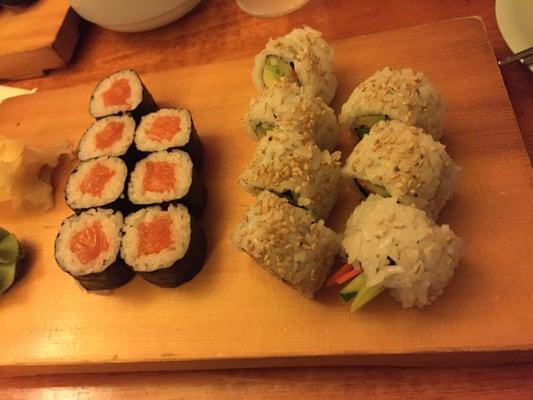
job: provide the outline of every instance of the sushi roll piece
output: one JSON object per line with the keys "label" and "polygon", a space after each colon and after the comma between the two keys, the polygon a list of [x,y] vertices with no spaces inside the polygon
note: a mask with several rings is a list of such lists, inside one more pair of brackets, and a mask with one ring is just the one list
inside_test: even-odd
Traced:
{"label": "sushi roll piece", "polygon": [[326,104],[330,104],[335,94],[337,85],[337,79],[334,73],[331,61],[333,57],[334,51],[322,37],[321,33],[307,26],[293,30],[285,36],[269,40],[264,50],[256,56],[252,75],[255,86],[260,91],[270,87],[279,80],[284,80],[296,83],[304,88],[314,95],[322,98]]}
{"label": "sushi roll piece", "polygon": [[121,157],[126,161],[132,157],[131,153],[136,125],[134,119],[128,115],[122,115],[118,116],[113,116],[105,117],[94,122],[81,137],[78,149],[77,156],[80,161],[86,161],[97,157],[108,156]]}
{"label": "sushi roll piece", "polygon": [[114,157],[100,157],[81,162],[68,178],[65,189],[65,196],[67,205],[75,212],[80,212],[94,207],[109,208],[125,212],[129,211],[129,205],[124,195],[125,185],[128,173],[126,165],[120,158]]}
{"label": "sushi roll piece", "polygon": [[202,268],[206,254],[206,237],[204,232],[184,205],[170,205],[166,211],[158,206],[142,209],[126,217],[123,229],[124,233],[121,250],[121,255],[128,265],[144,279],[158,286],[165,287],[175,287],[191,280]]}
{"label": "sushi roll piece", "polygon": [[139,208],[159,204],[165,205],[178,202],[185,204],[196,218],[201,218],[205,209],[207,194],[206,188],[197,175],[189,154],[180,150],[154,152],[138,162],[130,176],[128,187],[128,197],[131,203]]}
{"label": "sushi roll piece", "polygon": [[317,146],[298,133],[284,127],[279,127],[273,129],[258,141],[252,160],[239,179],[239,183],[252,193],[258,193],[264,190],[269,190],[281,196],[287,197],[293,204],[307,209],[318,219],[325,219],[337,201],[341,177],[340,152],[329,153],[325,150],[321,151]]}
{"label": "sushi roll piece", "polygon": [[359,308],[385,289],[389,289],[391,295],[405,307],[423,307],[431,304],[441,295],[453,276],[463,252],[463,241],[446,225],[439,226],[422,211],[412,207],[399,204],[393,199],[372,195],[357,207],[347,221],[345,234],[342,245],[348,256],[348,262],[363,268],[363,273],[347,285],[341,292],[347,299],[351,294],[355,299],[351,306],[353,311]]}
{"label": "sushi roll piece", "polygon": [[421,128],[438,140],[441,136],[446,113],[446,104],[433,84],[422,72],[416,72],[408,68],[398,70],[385,67],[384,69],[376,72],[357,87],[343,106],[339,117],[339,121],[342,127],[360,137],[364,136],[376,122],[389,119],[398,120],[410,125],[416,126]]}
{"label": "sushi roll piece", "polygon": [[340,243],[337,234],[325,226],[323,220],[316,221],[310,213],[301,208],[291,205],[287,199],[281,198],[270,192],[264,191],[258,195],[255,203],[248,211],[234,233],[234,242],[237,248],[245,252],[263,268],[279,279],[296,289],[308,297],[313,297],[314,293],[322,287],[339,251]]}
{"label": "sushi roll piece", "polygon": [[87,290],[113,289],[127,283],[134,275],[133,271],[127,267],[119,254],[122,236],[123,215],[119,212],[105,209],[92,209],[77,215],[73,215],[65,219],[62,223],[55,241],[55,258],[58,265],[61,269],[69,274],[81,284]]}
{"label": "sushi roll piece", "polygon": [[153,98],[144,85],[137,73],[130,69],[125,69],[114,73],[101,81],[97,85],[91,96],[89,108],[90,115],[97,119],[107,116],[127,113],[131,114],[138,124],[142,116],[157,110],[157,106]]}
{"label": "sushi roll piece", "polygon": [[297,131],[309,131],[316,145],[324,150],[333,151],[337,145],[340,132],[340,127],[334,112],[321,98],[312,94],[304,88],[292,82],[286,81],[278,81],[251,100],[249,109],[243,120],[246,131],[253,137],[259,139],[274,127],[279,126],[281,122],[292,124]]}
{"label": "sushi roll piece", "polygon": [[177,148],[187,152],[190,156],[196,169],[201,166],[203,149],[192,119],[191,114],[188,110],[176,108],[165,108],[144,116],[136,130],[135,135],[135,145],[138,150],[144,152],[152,152]]}
{"label": "sushi roll piece", "polygon": [[430,217],[436,218],[447,201],[452,197],[460,169],[447,153],[444,145],[435,140],[421,129],[407,125],[399,121],[380,121],[372,127],[369,134],[364,136],[354,149],[348,158],[342,171],[344,175],[354,179],[363,194],[375,193],[384,197],[392,197],[398,200],[401,204],[412,205],[427,212]]}

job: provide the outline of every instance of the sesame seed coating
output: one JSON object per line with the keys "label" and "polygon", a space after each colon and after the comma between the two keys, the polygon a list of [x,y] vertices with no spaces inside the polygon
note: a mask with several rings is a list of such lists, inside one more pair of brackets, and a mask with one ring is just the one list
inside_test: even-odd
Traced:
{"label": "sesame seed coating", "polygon": [[261,266],[288,284],[310,297],[322,286],[334,262],[335,257],[339,250],[339,238],[335,232],[325,226],[323,220],[315,221],[310,213],[301,208],[293,206],[286,199],[281,198],[270,192],[264,191],[258,195],[255,203],[248,211],[243,220],[237,228],[234,237],[234,242],[237,247],[247,253]]}
{"label": "sesame seed coating", "polygon": [[403,121],[408,124],[422,128],[436,139],[440,138],[446,113],[446,104],[430,80],[421,72],[416,72],[407,68],[398,70],[385,67],[361,83],[353,92],[347,102],[343,105],[339,118],[339,122],[344,129],[352,131],[356,128],[358,117],[373,115],[386,115],[391,119]]}

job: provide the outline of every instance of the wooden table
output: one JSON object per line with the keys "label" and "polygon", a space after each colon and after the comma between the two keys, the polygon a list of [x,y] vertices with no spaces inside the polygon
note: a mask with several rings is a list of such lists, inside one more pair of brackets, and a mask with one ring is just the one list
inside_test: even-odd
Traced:
{"label": "wooden table", "polygon": [[[88,24],[82,28],[81,39],[69,68],[53,72],[47,77],[17,82],[18,86],[43,90],[96,80],[115,70],[132,66],[140,72],[164,70],[177,64],[192,65],[235,58],[251,54],[263,46],[265,35],[277,36],[296,26],[306,23],[324,32],[330,40],[477,14],[483,18],[497,57],[501,58],[510,53],[497,28],[492,0],[416,0],[411,1],[387,0],[375,1],[311,0],[307,6],[291,15],[271,20],[254,19],[240,12],[234,3],[226,0],[204,0],[199,7],[181,21],[152,32],[129,34],[114,33]],[[515,365],[486,368],[425,369],[343,367],[336,368],[279,369],[180,372],[133,374],[47,376],[26,378],[8,378],[0,380],[0,399],[73,398],[180,398],[211,399],[244,397],[253,398],[310,398],[371,396],[378,399],[427,397],[436,398],[500,398],[513,399],[533,397],[533,365]],[[533,84],[531,73],[519,65],[508,65],[502,73],[531,158],[533,150]]]}

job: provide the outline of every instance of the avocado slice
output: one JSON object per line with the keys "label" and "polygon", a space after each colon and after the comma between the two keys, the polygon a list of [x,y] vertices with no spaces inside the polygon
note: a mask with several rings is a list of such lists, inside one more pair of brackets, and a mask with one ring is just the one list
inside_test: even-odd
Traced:
{"label": "avocado slice", "polygon": [[374,184],[366,180],[358,178],[356,178],[355,181],[357,185],[361,191],[363,195],[367,196],[372,193],[373,193],[386,198],[391,196],[388,192],[383,186]]}
{"label": "avocado slice", "polygon": [[275,82],[279,81],[282,77],[290,81],[298,82],[297,76],[291,63],[288,62],[277,56],[270,55],[266,57],[264,66],[263,67],[262,76],[264,85],[269,88],[273,86]]}
{"label": "avocado slice", "polygon": [[372,114],[368,115],[358,116],[355,121],[355,125],[354,132],[362,139],[364,135],[368,134],[372,126],[376,123],[380,121],[385,121],[390,119],[387,115],[381,114]]}

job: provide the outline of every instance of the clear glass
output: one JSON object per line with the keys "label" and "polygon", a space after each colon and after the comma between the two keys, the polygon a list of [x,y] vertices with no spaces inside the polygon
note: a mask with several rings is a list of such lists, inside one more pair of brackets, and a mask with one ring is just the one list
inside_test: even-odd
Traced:
{"label": "clear glass", "polygon": [[235,0],[240,9],[252,16],[267,18],[276,17],[290,13],[304,6],[309,0]]}

